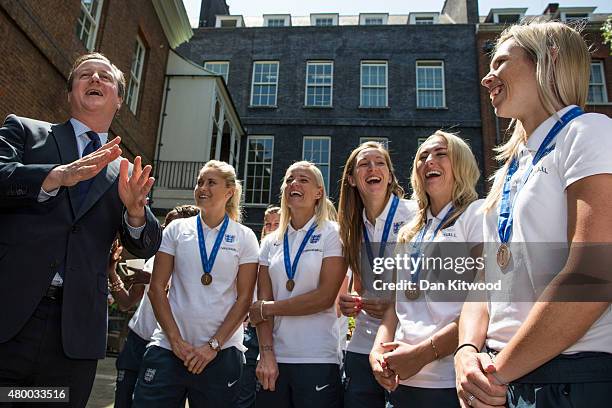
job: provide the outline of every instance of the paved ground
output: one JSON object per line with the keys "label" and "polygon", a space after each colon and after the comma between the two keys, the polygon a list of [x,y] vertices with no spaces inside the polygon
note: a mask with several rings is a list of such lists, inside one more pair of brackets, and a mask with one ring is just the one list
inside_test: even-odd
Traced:
{"label": "paved ground", "polygon": [[87,408],[102,408],[113,407],[114,399],[114,391],[116,374],[114,357],[109,357],[99,361],[94,384]]}

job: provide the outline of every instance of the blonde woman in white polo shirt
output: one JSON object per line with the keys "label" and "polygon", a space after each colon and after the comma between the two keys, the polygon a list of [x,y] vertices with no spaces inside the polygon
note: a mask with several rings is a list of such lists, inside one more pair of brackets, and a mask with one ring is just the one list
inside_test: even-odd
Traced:
{"label": "blonde woman in white polo shirt", "polygon": [[322,174],[314,164],[302,161],[293,164],[287,169],[281,188],[281,216],[280,227],[262,243],[258,285],[258,301],[251,306],[250,315],[251,322],[257,325],[260,350],[260,358],[256,372],[261,388],[257,396],[257,406],[268,407],[302,407],[335,408],[341,405],[340,355],[338,348],[339,335],[335,302],[340,286],[344,279],[346,270],[337,224],[330,220],[331,201],[327,200]]}
{"label": "blonde woman in white polo shirt", "polygon": [[[362,144],[353,150],[349,156],[344,167],[339,200],[339,222],[345,257],[353,274],[353,290],[358,294],[341,293],[339,301],[340,309],[345,316],[355,317],[356,326],[347,350],[344,366],[345,379],[344,406],[352,408],[384,408],[388,394],[377,382],[372,373],[369,362],[369,355],[384,312],[392,303],[393,299],[386,300],[377,296],[372,284],[379,276],[374,275],[370,266],[362,262],[363,258],[378,256],[389,246],[392,250],[395,245],[400,228],[411,221],[416,212],[415,201],[404,200],[404,190],[399,184],[388,152],[381,143],[371,141]],[[365,245],[368,257],[361,252]]]}
{"label": "blonde woman in white polo shirt", "polygon": [[[456,394],[452,354],[457,344],[457,323],[462,304],[449,293],[444,297],[434,292],[407,289],[395,292],[396,302],[385,314],[370,355],[370,361],[374,375],[382,386],[393,391],[390,397],[392,405],[399,407],[460,407]],[[413,221],[401,229],[398,239],[400,251],[410,251],[409,255],[415,259],[424,254],[434,253],[439,257],[464,255],[476,259],[482,250],[482,214],[478,213],[483,200],[478,200],[475,187],[479,177],[479,170],[473,154],[466,142],[456,135],[436,130],[417,150],[412,169],[411,182],[414,200],[418,203],[418,212]],[[436,273],[419,268],[413,270],[397,269],[397,282],[410,281],[418,287],[421,279],[435,282]],[[463,270],[454,269],[450,278],[462,278]],[[441,275],[440,282],[444,281],[446,275]],[[435,253],[432,248],[431,242],[435,243]]]}
{"label": "blonde woman in white polo shirt", "polygon": [[[198,216],[176,220],[164,230],[161,246],[156,256],[149,295],[159,325],[145,354],[135,389],[134,407],[178,407],[186,394],[191,407],[232,407],[240,389],[237,385],[241,373],[244,349],[242,323],[251,304],[256,277],[258,250],[257,238],[251,229],[239,224],[241,188],[233,167],[224,162],[210,161],[200,170],[194,192],[195,202],[200,211]],[[172,284],[167,295],[165,290],[171,276]]]}
{"label": "blonde woman in white polo shirt", "polygon": [[[488,90],[496,116],[513,119],[514,129],[510,140],[497,150],[503,165],[495,176],[495,181],[485,204],[484,238],[490,244],[485,247],[487,280],[501,280],[508,296],[502,298],[491,292],[489,302],[467,304],[462,313],[459,331],[459,349],[455,358],[458,394],[467,406],[502,405],[506,395],[509,407],[608,407],[612,398],[612,314],[608,297],[594,296],[587,302],[567,302],[573,300],[586,300],[579,292],[558,299],[566,283],[602,279],[609,280],[611,261],[601,257],[611,253],[608,246],[612,239],[612,120],[605,115],[582,112],[589,90],[590,55],[584,40],[575,29],[557,22],[510,26],[498,39],[489,72],[481,82]],[[601,244],[589,246],[600,252],[592,252],[583,243],[608,243],[603,252]],[[493,357],[479,352],[486,347]]]}

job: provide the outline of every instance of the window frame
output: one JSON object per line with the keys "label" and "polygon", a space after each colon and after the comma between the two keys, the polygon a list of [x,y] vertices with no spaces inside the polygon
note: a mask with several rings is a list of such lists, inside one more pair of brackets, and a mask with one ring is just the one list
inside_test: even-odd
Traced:
{"label": "window frame", "polygon": [[[362,26],[368,26],[387,25],[388,21],[388,14],[386,13],[360,13],[359,16],[359,25]],[[380,24],[367,24],[367,19],[380,19]]]}
{"label": "window frame", "polygon": [[366,142],[371,141],[378,142],[382,144],[388,152],[389,148],[389,139],[386,137],[378,137],[374,136],[370,137],[363,137],[363,136],[359,138],[359,145]]}
{"label": "window frame", "polygon": [[[216,15],[215,18],[215,28],[241,28],[245,26],[244,24],[244,20],[242,15]],[[224,21],[234,21],[235,25],[234,26],[224,27],[223,24]]]}
{"label": "window frame", "polygon": [[[445,70],[445,64],[444,60],[416,60],[415,63],[415,83],[416,109],[447,109],[446,98]],[[441,89],[435,88],[429,88],[423,89],[419,88],[419,83],[418,79],[419,71],[420,64],[432,64],[435,63],[439,63],[441,68],[442,96],[442,106],[419,106],[419,91],[437,91]]]}
{"label": "window frame", "polygon": [[[314,14],[310,14],[310,20],[311,26],[322,27],[338,26],[339,24],[339,15],[336,13],[312,13]],[[317,25],[317,20],[321,20],[322,19],[331,19],[332,24],[330,25],[327,24],[323,25]]]}
{"label": "window frame", "polygon": [[[136,38],[136,48],[135,48],[132,60],[132,65],[129,72],[129,81],[127,85],[126,100],[125,98],[126,104],[134,115],[136,115],[137,111],[140,93],[142,87],[143,73],[147,50],[142,39],[141,39],[139,34]],[[134,68],[135,62],[140,58],[138,72],[134,72]],[[134,94],[130,92],[133,83],[135,83],[135,89]],[[142,50],[140,54],[137,51]]]}
{"label": "window frame", "polygon": [[603,101],[599,102],[588,101],[588,94],[587,97],[587,105],[609,105],[607,90],[604,65],[604,60],[591,60],[590,67],[594,65],[598,66],[601,74],[602,82],[600,83],[591,83],[592,76],[589,77],[589,88],[592,86],[601,86],[602,90]]}
{"label": "window frame", "polygon": [[[274,159],[274,135],[250,135],[247,136],[244,166],[244,175],[243,202],[245,207],[266,208],[270,204],[271,200]],[[265,166],[265,163],[249,162],[249,156],[250,142],[254,139],[259,139],[272,140],[270,167],[270,186],[266,203],[253,203],[247,201],[247,191],[249,188],[248,181],[249,173],[248,174],[249,164],[254,165],[261,165]]]}
{"label": "window frame", "polygon": [[[277,60],[257,60],[253,62],[252,69],[251,90],[251,94],[249,108],[277,108],[278,104],[278,93],[280,70],[280,62]],[[274,103],[273,105],[268,105],[254,104],[254,91],[256,85],[263,86],[273,84],[270,82],[265,83],[263,82],[255,84],[255,68],[257,64],[276,64],[277,69],[276,71],[276,75]]]}
{"label": "window frame", "polygon": [[[95,49],[97,34],[100,24],[102,9],[104,5],[104,0],[95,0],[99,3],[96,12],[96,16],[92,16],[89,10],[85,4],[83,0],[81,0],[80,2],[81,10],[80,8],[81,13],[77,19],[77,29],[79,24],[81,24],[81,29],[77,36],[81,42],[90,53]],[[82,13],[86,20],[90,21],[92,29],[89,33],[87,41],[83,41],[83,33],[85,30],[85,24],[80,21],[81,15]]]}
{"label": "window frame", "polygon": [[[411,12],[413,13],[409,13],[408,24],[411,25],[435,25],[439,23],[439,13],[437,12]],[[417,17],[420,18],[430,18],[432,19],[432,23],[422,24],[423,23],[418,24],[416,23]]]}
{"label": "window frame", "polygon": [[[302,160],[309,161],[317,166],[320,170],[319,165],[327,165],[327,179],[322,171],[324,180],[325,188],[328,195],[329,195],[330,182],[331,176],[330,172],[331,172],[331,136],[303,136],[302,153]],[[307,140],[323,140],[327,141],[327,154],[328,152],[327,164],[323,163],[324,162],[319,163],[308,159],[305,156],[306,151],[305,150]]]}
{"label": "window frame", "polygon": [[[361,60],[360,63],[360,94],[359,109],[384,109],[389,108],[389,77],[388,60]],[[363,91],[364,87],[363,82],[363,69],[364,65],[372,66],[377,65],[385,65],[385,102],[384,106],[367,106],[363,105]],[[366,88],[371,88],[382,89],[382,86],[377,86],[367,85]]]}
{"label": "window frame", "polygon": [[[291,22],[291,16],[288,14],[264,14],[263,17],[264,18],[264,22],[263,26],[272,28],[289,27],[292,25]],[[275,25],[271,26],[269,25],[270,21],[280,21],[280,20],[284,21],[282,26]]]}
{"label": "window frame", "polygon": [[[224,60],[206,60],[205,59],[203,67],[209,71],[213,72],[218,75],[221,75],[224,79],[226,84],[228,84],[229,76],[229,71],[230,61]],[[209,68],[207,68],[207,64],[220,65],[224,65],[228,68],[227,69],[225,74],[220,74]]]}
{"label": "window frame", "polygon": [[[334,60],[307,60],[306,63],[305,82],[305,86],[304,107],[313,108],[333,108],[333,95],[334,73]],[[309,84],[308,81],[309,77],[308,70],[310,66],[315,66],[318,65],[331,65],[331,82],[329,85],[325,85]],[[308,90],[309,86],[312,87],[330,87],[330,96],[329,105],[308,105]]]}

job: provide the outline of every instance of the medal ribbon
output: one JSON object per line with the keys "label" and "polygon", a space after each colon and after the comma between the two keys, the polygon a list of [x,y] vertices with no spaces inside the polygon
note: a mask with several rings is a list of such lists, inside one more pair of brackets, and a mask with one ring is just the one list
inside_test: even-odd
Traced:
{"label": "medal ribbon", "polygon": [[202,266],[205,273],[210,274],[214,265],[219,249],[228,226],[229,222],[229,218],[227,214],[226,214],[218,234],[215,240],[210,259],[208,258],[206,248],[201,218],[199,214],[197,217],[198,241],[199,245],[200,255]]}
{"label": "medal ribbon", "polygon": [[555,124],[548,133],[540,145],[528,168],[525,172],[518,186],[512,201],[510,201],[510,182],[512,177],[518,169],[519,162],[515,156],[509,166],[504,182],[502,193],[502,197],[499,208],[498,225],[498,234],[502,244],[506,244],[511,237],[513,224],[513,210],[518,195],[527,182],[534,168],[538,162],[555,149],[556,145],[554,140],[560,131],[571,121],[584,113],[580,107],[574,107],[562,116]]}
{"label": "medal ribbon", "polygon": [[312,223],[314,224],[309,228],[300,245],[295,257],[293,264],[291,263],[290,256],[290,251],[288,239],[288,233],[289,232],[285,231],[283,242],[283,246],[284,262],[286,274],[289,280],[291,280],[294,278],[297,268],[298,263],[304,249],[308,241],[314,232],[317,227],[316,223]]}
{"label": "medal ribbon", "polygon": [[[394,195],[385,223],[379,249],[379,258],[383,257],[385,252],[385,248],[387,243],[390,231],[393,221],[399,202],[399,197]],[[371,246],[370,241],[365,223],[362,224],[363,228],[364,242],[369,262],[372,268],[374,260],[373,252]]]}
{"label": "medal ribbon", "polygon": [[[411,255],[411,259],[418,258],[421,252],[425,236],[430,226],[433,219],[429,219],[427,223],[419,232],[415,241],[411,245],[414,250],[412,251]],[[444,217],[437,226],[427,243],[429,243],[433,241],[442,227],[447,221],[451,215],[454,211],[454,207],[451,205]],[[420,263],[419,266],[414,274],[412,274],[411,281],[416,282],[419,276],[421,268]]]}

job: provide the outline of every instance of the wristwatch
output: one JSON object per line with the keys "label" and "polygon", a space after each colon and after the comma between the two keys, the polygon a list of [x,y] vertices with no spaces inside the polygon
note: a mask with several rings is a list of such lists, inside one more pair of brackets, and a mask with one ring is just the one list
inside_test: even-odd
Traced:
{"label": "wristwatch", "polygon": [[215,351],[219,352],[221,349],[219,341],[215,338],[213,336],[208,342],[209,346]]}

